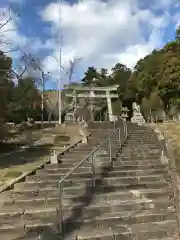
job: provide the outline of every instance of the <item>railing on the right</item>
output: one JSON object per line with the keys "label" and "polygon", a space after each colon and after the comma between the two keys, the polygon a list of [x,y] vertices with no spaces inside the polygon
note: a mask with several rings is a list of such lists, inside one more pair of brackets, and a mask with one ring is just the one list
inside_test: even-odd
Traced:
{"label": "railing on the right", "polygon": [[122,120],[121,127],[114,129],[112,133],[94,149],[83,159],[73,168],[59,181],[59,207],[58,211],[59,215],[59,234],[62,235],[63,233],[63,222],[64,218],[63,213],[63,187],[65,180],[66,180],[80,167],[85,163],[89,163],[91,167],[92,179],[92,183],[93,187],[95,187],[96,181],[97,169],[100,164],[101,157],[103,157],[103,163],[105,158],[108,163],[113,164],[113,159],[126,141],[127,137],[127,126],[126,121]]}
{"label": "railing on the right", "polygon": [[166,162],[166,163],[168,166],[168,170],[170,178],[170,184],[172,192],[172,194],[173,206],[176,212],[176,217],[178,230],[179,238],[180,236],[180,212],[179,203],[180,205],[179,198],[179,194],[180,190],[178,186],[179,181],[178,180],[179,178],[174,155],[172,148],[168,140],[167,141],[162,133],[162,137],[160,140],[162,148],[162,156],[161,154],[162,161]]}

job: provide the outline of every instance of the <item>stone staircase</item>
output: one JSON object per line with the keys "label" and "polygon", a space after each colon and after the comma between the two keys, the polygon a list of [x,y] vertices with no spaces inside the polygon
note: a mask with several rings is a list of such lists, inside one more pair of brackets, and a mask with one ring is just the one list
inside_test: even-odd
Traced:
{"label": "stone staircase", "polygon": [[[172,190],[169,183],[168,166],[161,161],[161,149],[156,137],[150,128],[129,123],[128,126],[128,138],[120,152],[118,143],[115,136],[111,138],[113,149],[113,163],[110,163],[107,156],[101,157],[100,163],[97,167],[97,172],[95,186],[92,183],[91,163],[87,161],[74,172],[64,181],[63,190],[63,236],[58,236],[60,215],[59,210],[59,194],[60,196],[58,181],[73,167],[101,142],[113,131],[113,124],[96,124],[89,125],[89,130],[91,134],[87,145],[81,145],[62,157],[59,164],[47,164],[44,169],[38,170],[35,175],[28,176],[25,182],[16,184],[13,190],[1,194],[0,227],[0,239],[5,240],[33,240],[37,239],[46,240],[50,239],[89,240],[101,239],[108,240],[112,239],[129,240],[167,240],[176,239],[178,230],[176,216],[172,201]],[[114,153],[119,152],[118,155]]]}

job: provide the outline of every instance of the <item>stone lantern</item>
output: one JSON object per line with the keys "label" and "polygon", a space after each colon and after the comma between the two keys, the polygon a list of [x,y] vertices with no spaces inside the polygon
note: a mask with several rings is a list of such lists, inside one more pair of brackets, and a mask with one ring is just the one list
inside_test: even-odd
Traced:
{"label": "stone lantern", "polygon": [[120,117],[121,115],[121,119],[122,118],[125,120],[127,120],[128,116],[128,113],[129,111],[127,107],[122,107],[121,113]]}

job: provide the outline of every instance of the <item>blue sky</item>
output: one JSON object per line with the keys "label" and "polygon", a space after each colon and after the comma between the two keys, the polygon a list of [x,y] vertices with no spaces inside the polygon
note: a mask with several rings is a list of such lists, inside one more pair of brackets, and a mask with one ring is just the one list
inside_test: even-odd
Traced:
{"label": "blue sky", "polygon": [[[167,42],[174,39],[176,27],[180,24],[180,6],[177,4],[178,0],[153,0],[149,1],[145,0],[85,0],[73,1],[65,0],[62,4],[62,63],[67,72],[69,68],[69,61],[80,56],[81,60],[77,65],[73,77],[72,81],[78,81],[82,76],[87,67],[93,65],[98,68],[104,67],[110,70],[116,62],[120,62],[132,68],[140,58],[142,58],[156,48],[160,48]],[[45,72],[51,72],[51,76],[47,80],[47,87],[52,87],[56,88],[59,75],[59,43],[58,39],[59,27],[59,8],[57,1],[45,0],[1,0],[0,5],[1,17],[3,11],[8,18],[8,6],[12,9],[11,14],[20,13],[20,17],[7,25],[5,29],[1,29],[0,38],[5,39],[12,44],[5,46],[0,43],[0,47],[6,49],[17,45],[36,56]],[[16,52],[10,53],[14,60],[14,66],[16,66],[20,53]],[[62,70],[62,85],[67,83],[67,75]]]}

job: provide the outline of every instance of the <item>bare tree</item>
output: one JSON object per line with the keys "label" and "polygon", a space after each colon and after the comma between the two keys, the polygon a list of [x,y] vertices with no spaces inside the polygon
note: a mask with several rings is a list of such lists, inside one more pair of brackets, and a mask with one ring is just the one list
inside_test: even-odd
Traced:
{"label": "bare tree", "polygon": [[67,69],[63,69],[65,68],[62,66],[63,70],[64,70],[68,77],[68,83],[70,83],[72,79],[74,73],[75,73],[77,65],[82,61],[82,57],[73,57],[73,59],[69,61],[69,67],[68,65]]}
{"label": "bare tree", "polygon": [[[13,67],[10,68],[9,77],[10,75],[12,79],[18,82],[18,80],[24,77],[28,72],[29,71],[34,71],[35,67],[34,66],[34,59],[31,53],[22,52],[22,54],[18,60],[18,64],[14,64],[16,65],[13,69]],[[4,69],[2,69],[0,70],[1,72],[5,71],[5,72],[8,70]],[[3,55],[4,53],[4,51],[0,51]]]}
{"label": "bare tree", "polygon": [[[74,74],[76,70],[77,65],[82,61],[82,57],[75,57],[75,56],[70,60],[69,61],[69,62],[67,66],[66,66],[61,65],[61,67],[68,78],[68,83],[70,83]],[[59,60],[54,56],[51,56],[56,60],[59,64]]]}
{"label": "bare tree", "polygon": [[6,53],[10,52],[15,51],[19,48],[18,46],[12,47],[11,46],[13,45],[11,41],[10,43],[4,36],[7,32],[14,31],[17,29],[13,29],[9,28],[8,30],[8,25],[13,22],[18,18],[19,18],[20,14],[12,14],[11,10],[10,9],[9,7],[8,9],[5,10],[7,11],[4,11],[0,12],[0,44],[5,46],[11,49],[7,50],[9,51],[4,51],[4,49],[3,48],[3,52]]}
{"label": "bare tree", "polygon": [[[5,51],[3,48],[2,51],[6,54],[13,51],[18,51],[20,55],[19,59],[18,57],[18,62],[15,67],[15,68],[10,70],[12,70],[13,77],[18,80],[19,79],[23,77],[24,75],[30,71],[30,76],[34,70],[34,72],[38,70],[37,67],[37,58],[36,61],[34,55],[33,57],[29,50],[31,45],[33,44],[32,40],[28,43],[22,47],[23,46],[16,45],[15,47],[10,47],[11,44],[11,46],[14,44],[13,43],[8,41],[4,35],[8,32],[15,31],[18,29],[14,28],[9,28],[8,26],[9,24],[14,22],[15,20],[19,18],[20,14],[18,13],[16,14],[12,13],[11,9],[9,8],[1,12],[0,13],[0,44],[4,45],[6,47],[10,48],[8,51]],[[24,50],[27,49],[28,49],[28,51]]]}
{"label": "bare tree", "polygon": [[[29,45],[33,43],[27,43],[25,46],[21,47],[18,45],[14,47],[10,47],[14,44],[12,42],[8,42],[10,41],[4,36],[7,32],[11,31],[15,31],[16,29],[7,26],[14,21],[19,18],[20,14],[13,14],[10,8],[8,8],[1,12],[0,13],[0,46],[3,48],[3,44],[5,47],[11,48],[6,51],[4,50],[6,49],[2,49],[2,52],[6,54],[11,52],[14,51],[18,51],[20,56],[18,59],[18,63],[13,65],[15,65],[15,67],[11,69],[11,74],[14,79],[18,81],[21,78],[26,74],[30,73],[37,71],[37,69],[34,58],[30,52],[29,50],[30,46]],[[24,50],[28,48],[28,51]]]}
{"label": "bare tree", "polygon": [[8,8],[8,14],[7,14],[3,11],[0,16],[0,29],[1,29],[10,22],[18,18],[19,16],[19,14],[15,15],[12,15],[10,8]]}
{"label": "bare tree", "polygon": [[12,69],[13,79],[14,77],[17,81],[18,80],[24,77],[26,73],[27,74],[30,71],[34,71],[35,69],[34,63],[34,59],[31,53],[22,52],[22,55],[20,56],[18,64],[13,68]]}

